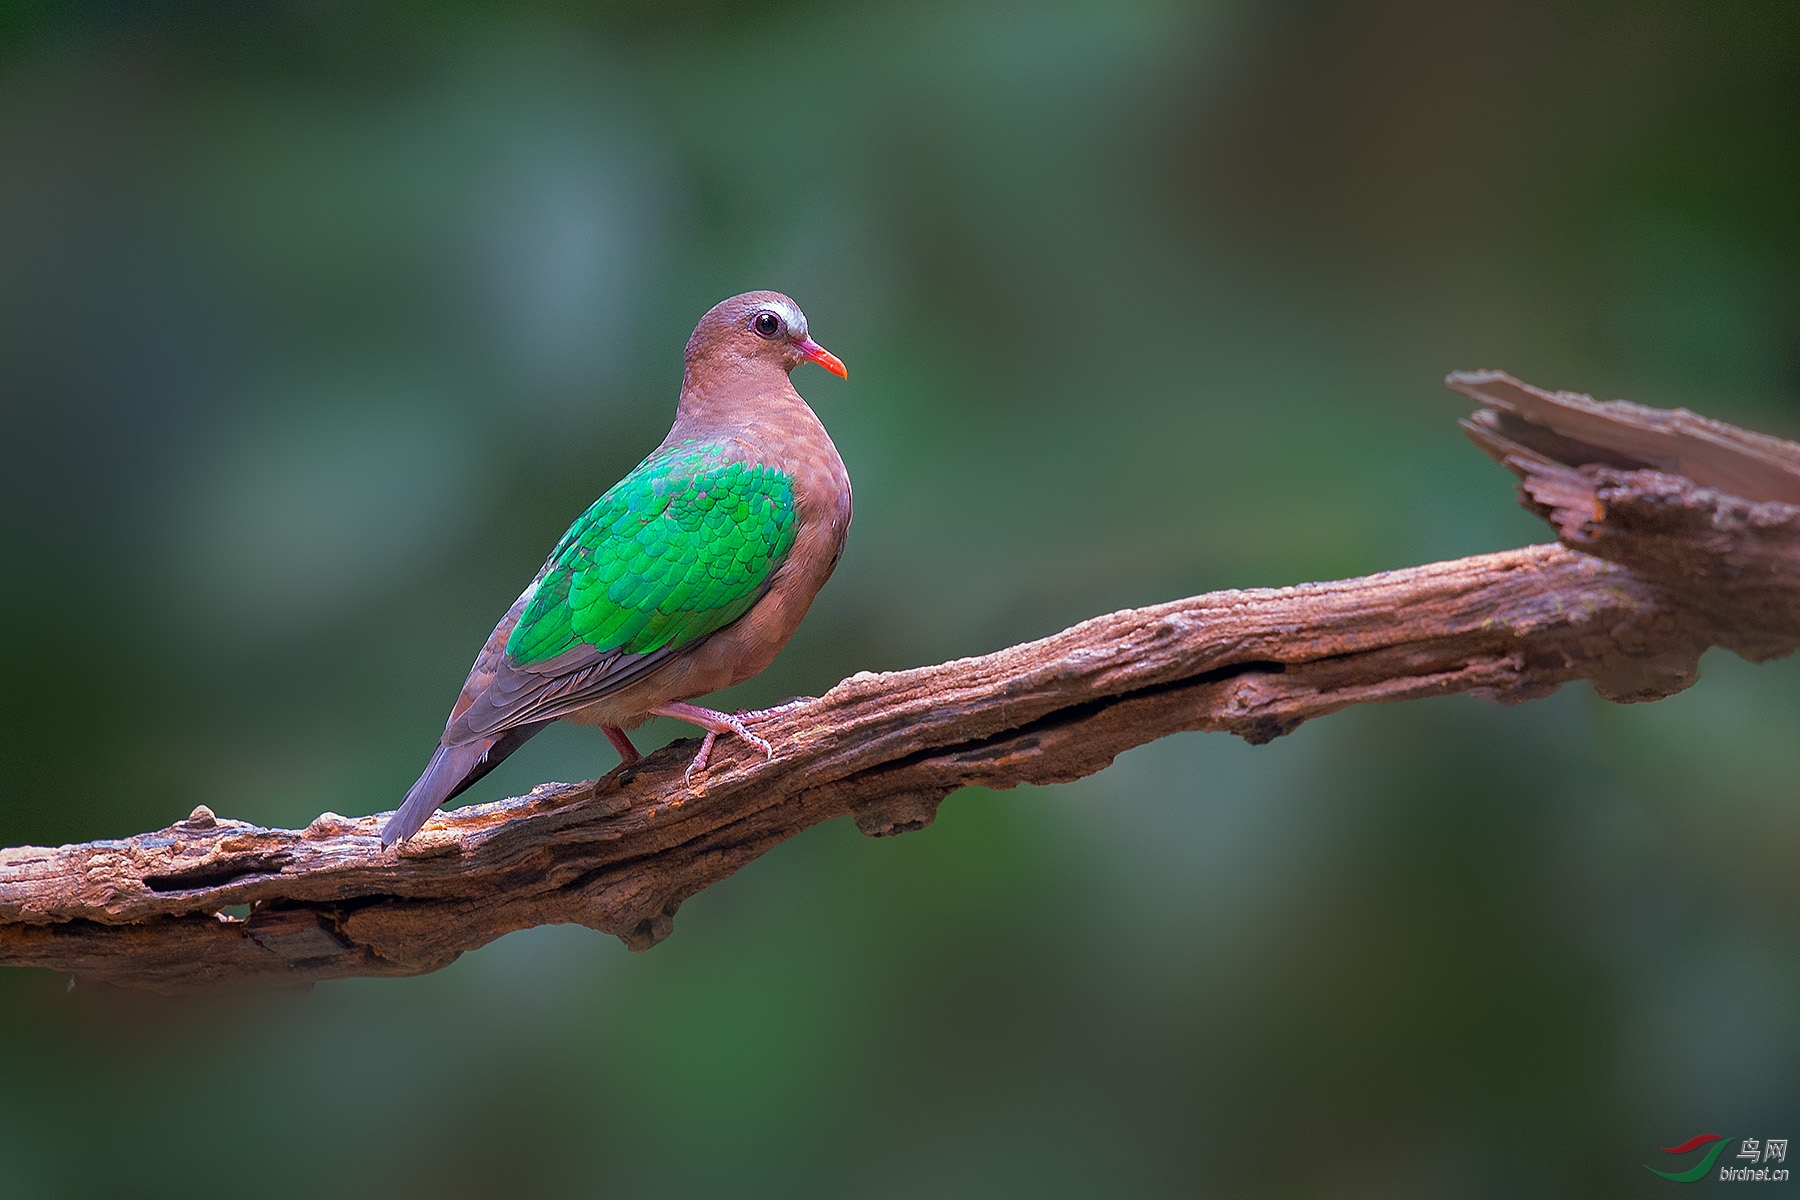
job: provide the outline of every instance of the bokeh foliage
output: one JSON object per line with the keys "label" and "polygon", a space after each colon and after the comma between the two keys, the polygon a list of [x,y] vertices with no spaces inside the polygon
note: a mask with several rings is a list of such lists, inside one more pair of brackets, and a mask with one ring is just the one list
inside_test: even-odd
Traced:
{"label": "bokeh foliage", "polygon": [[[197,804],[268,825],[392,807],[423,762],[474,650],[571,518],[654,444],[670,419],[683,339],[708,304],[752,286],[788,290],[852,376],[798,375],[850,464],[859,508],[844,564],[782,660],[727,699],[748,705],[821,690],[845,675],[987,651],[1108,609],[1212,589],[1327,578],[1544,540],[1499,471],[1462,442],[1442,373],[1476,366],[1800,435],[1800,10],[1789,4],[200,4],[35,4],[0,7],[0,603],[10,624],[0,757],[0,842],[60,843],[164,826]],[[1343,713],[1262,749],[1197,734],[1150,745],[1078,786],[952,797],[931,830],[874,843],[840,821],[793,841],[683,908],[672,941],[641,957],[580,928],[517,933],[430,978],[327,985],[306,996],[169,1005],[71,994],[46,973],[1,975],[0,1193],[32,1194],[940,1195],[1601,1195],[1655,1184],[1639,1164],[1697,1131],[1787,1137],[1800,1088],[1799,668],[1710,655],[1696,689],[1650,707],[1607,707],[1584,688],[1504,710],[1462,698]],[[592,731],[556,728],[494,773],[476,799],[606,770],[612,754]]]}

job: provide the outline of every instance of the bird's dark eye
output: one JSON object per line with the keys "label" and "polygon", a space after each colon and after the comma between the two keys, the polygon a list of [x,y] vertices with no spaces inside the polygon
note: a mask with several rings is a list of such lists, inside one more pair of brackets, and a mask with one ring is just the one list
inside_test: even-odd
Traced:
{"label": "bird's dark eye", "polygon": [[753,331],[758,335],[764,338],[774,338],[783,330],[783,323],[781,319],[776,313],[769,311],[763,311],[756,314],[751,323]]}

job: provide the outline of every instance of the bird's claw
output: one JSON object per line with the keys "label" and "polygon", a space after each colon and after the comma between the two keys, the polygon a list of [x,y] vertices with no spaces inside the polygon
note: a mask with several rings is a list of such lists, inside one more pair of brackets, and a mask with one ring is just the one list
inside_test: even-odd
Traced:
{"label": "bird's claw", "polygon": [[751,746],[762,751],[766,760],[773,761],[776,749],[769,740],[751,731],[747,722],[790,710],[806,702],[801,700],[787,702],[770,709],[727,714],[682,701],[665,702],[650,709],[651,713],[681,720],[700,727],[705,733],[699,749],[684,774],[684,781],[691,793],[705,794],[705,772],[718,737],[726,733],[733,734]]}
{"label": "bird's claw", "polygon": [[770,741],[751,731],[739,716],[720,714],[720,729],[708,729],[702,740],[700,748],[684,773],[684,780],[690,791],[700,794],[705,793],[705,774],[712,750],[720,733],[727,732],[734,734],[748,744],[764,753],[766,761],[772,761],[775,756],[774,747]]}
{"label": "bird's claw", "polygon": [[765,761],[772,761],[775,755],[774,748],[768,740],[758,735],[751,733],[746,729],[738,729],[733,731],[738,733],[741,738],[754,747],[764,751]]}
{"label": "bird's claw", "polygon": [[[716,741],[717,733],[710,730],[705,733],[698,751],[684,773],[684,781],[689,790],[697,794],[704,794],[705,788],[704,774],[710,755],[711,750]],[[700,773],[700,781],[697,786],[695,780],[696,773]]]}

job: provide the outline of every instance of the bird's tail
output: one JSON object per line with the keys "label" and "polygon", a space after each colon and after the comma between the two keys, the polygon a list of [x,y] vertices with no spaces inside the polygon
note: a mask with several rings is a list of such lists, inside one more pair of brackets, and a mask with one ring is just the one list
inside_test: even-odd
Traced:
{"label": "bird's tail", "polygon": [[410,789],[401,805],[384,827],[381,835],[384,846],[390,846],[409,837],[421,827],[434,811],[478,781],[550,722],[543,721],[507,730],[498,736],[455,745],[439,744],[423,773]]}

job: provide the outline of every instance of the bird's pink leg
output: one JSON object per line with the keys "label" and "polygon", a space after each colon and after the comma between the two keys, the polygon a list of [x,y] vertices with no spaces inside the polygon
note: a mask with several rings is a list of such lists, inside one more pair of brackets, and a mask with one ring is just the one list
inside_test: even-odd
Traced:
{"label": "bird's pink leg", "polygon": [[600,728],[621,757],[621,767],[630,768],[638,762],[641,756],[629,738],[624,729],[618,726],[602,724]]}
{"label": "bird's pink leg", "polygon": [[689,787],[693,789],[695,773],[704,771],[717,737],[724,732],[734,734],[764,752],[766,757],[772,760],[774,753],[771,742],[750,731],[744,719],[758,717],[777,710],[732,715],[685,702],[676,701],[662,704],[650,709],[651,713],[671,717],[698,726],[706,731],[699,750],[687,769],[684,778]]}

